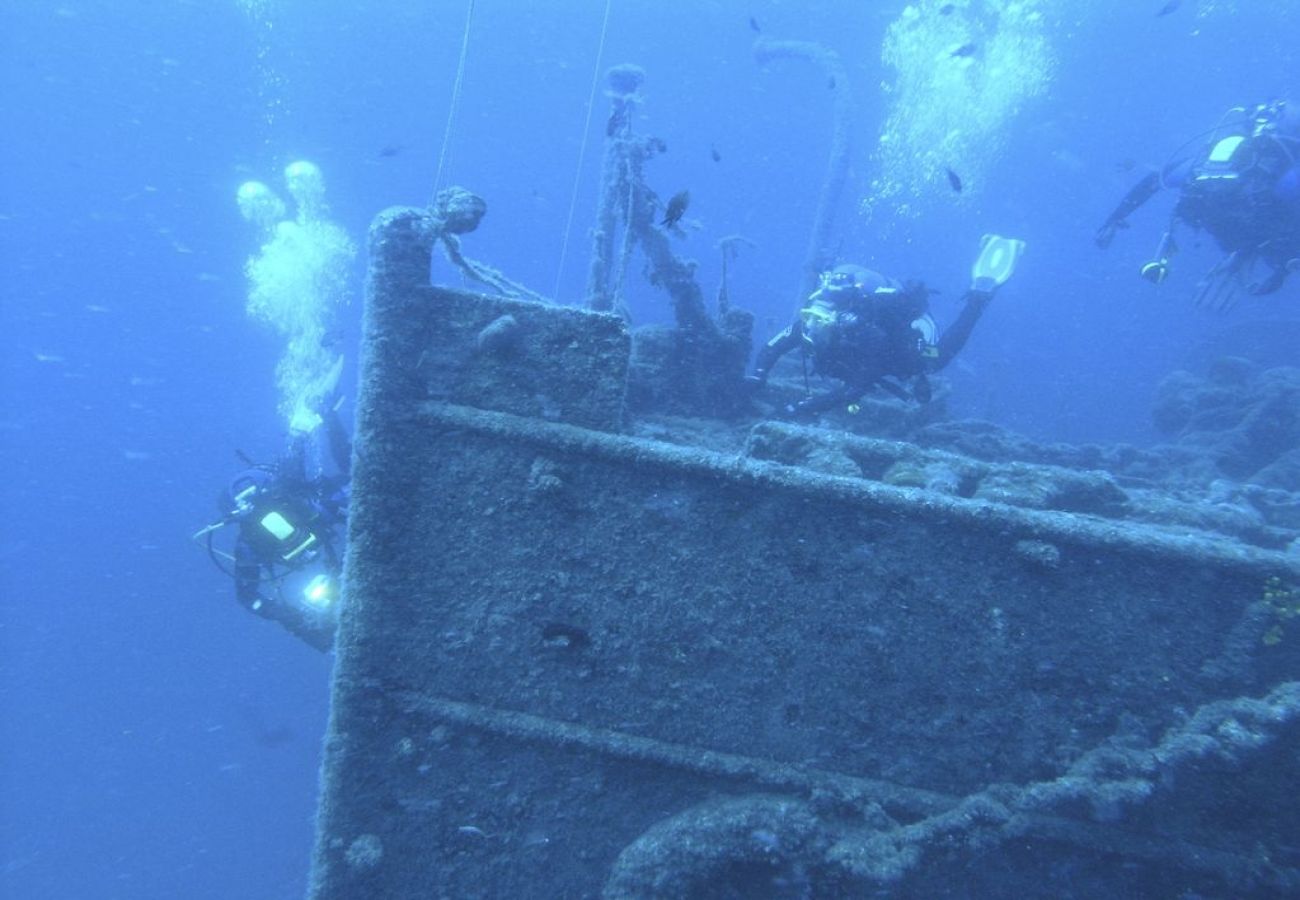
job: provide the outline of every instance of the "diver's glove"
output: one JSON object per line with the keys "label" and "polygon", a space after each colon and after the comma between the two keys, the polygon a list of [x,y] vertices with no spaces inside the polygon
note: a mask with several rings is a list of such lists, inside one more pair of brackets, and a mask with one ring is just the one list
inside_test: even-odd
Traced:
{"label": "diver's glove", "polygon": [[1103,249],[1108,247],[1116,233],[1120,229],[1128,227],[1127,216],[1141,207],[1163,187],[1163,175],[1159,172],[1153,171],[1148,173],[1135,185],[1130,189],[1097,232],[1094,239],[1097,246]]}
{"label": "diver's glove", "polygon": [[1094,241],[1097,247],[1104,249],[1108,248],[1118,230],[1128,228],[1128,222],[1123,219],[1112,219],[1105,222],[1097,231],[1094,237]]}

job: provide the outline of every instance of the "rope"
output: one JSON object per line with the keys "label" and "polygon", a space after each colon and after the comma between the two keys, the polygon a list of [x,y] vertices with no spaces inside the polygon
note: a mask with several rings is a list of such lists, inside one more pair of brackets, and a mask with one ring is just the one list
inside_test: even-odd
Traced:
{"label": "rope", "polygon": [[467,57],[475,0],[469,0],[466,17],[461,49],[456,74],[453,85],[451,99],[445,131],[438,161],[431,204],[436,198],[441,182],[456,113],[458,109]]}
{"label": "rope", "polygon": [[612,0],[606,0],[598,48],[595,61],[585,120],[580,143],[580,149],[566,222],[552,298],[558,299],[576,205],[587,144],[587,138],[590,128],[595,96],[597,90]]}

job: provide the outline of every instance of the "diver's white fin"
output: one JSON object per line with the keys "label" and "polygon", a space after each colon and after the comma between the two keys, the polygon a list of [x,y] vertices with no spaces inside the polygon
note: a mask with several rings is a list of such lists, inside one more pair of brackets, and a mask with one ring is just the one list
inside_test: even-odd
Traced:
{"label": "diver's white fin", "polygon": [[337,389],[345,361],[344,355],[340,354],[321,383],[321,387],[320,396],[327,398],[333,397]]}
{"label": "diver's white fin", "polygon": [[990,293],[1007,281],[1014,272],[1018,261],[1026,246],[1024,241],[987,233],[982,239],[980,254],[972,268],[972,290]]}

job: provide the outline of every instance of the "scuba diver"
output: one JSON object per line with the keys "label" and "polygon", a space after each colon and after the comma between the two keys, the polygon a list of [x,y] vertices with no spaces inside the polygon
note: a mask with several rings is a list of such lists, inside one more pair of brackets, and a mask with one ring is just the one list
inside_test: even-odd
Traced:
{"label": "scuba diver", "polygon": [[800,347],[815,374],[833,377],[842,383],[838,388],[785,407],[785,414],[800,417],[812,415],[843,405],[853,411],[857,400],[877,386],[900,398],[928,403],[931,391],[927,375],[943,368],[960,352],[997,289],[1009,279],[1024,248],[1023,241],[986,234],[959,317],[942,336],[927,310],[931,291],[918,281],[901,282],[856,265],[841,265],[822,275],[820,285],[790,326],[771,339],[758,353],[753,374],[746,379],[754,389],[765,385],[772,366],[788,351]]}
{"label": "scuba diver", "polygon": [[[309,421],[296,420],[288,447],[275,464],[257,464],[239,454],[249,467],[236,476],[218,500],[222,518],[193,535],[204,540],[213,563],[234,581],[237,602],[258,615],[275,621],[308,644],[324,652],[331,649],[338,612],[338,587],[344,559],[339,544],[346,520],[351,444],[334,406],[322,414],[308,413]],[[236,529],[233,552],[223,552],[214,545],[214,536],[229,525]],[[319,443],[324,438],[335,471],[326,475]]]}
{"label": "scuba diver", "polygon": [[[1151,172],[1128,192],[1095,235],[1098,247],[1107,248],[1118,230],[1128,227],[1127,217],[1163,188],[1175,188],[1180,192],[1168,227],[1160,240],[1155,259],[1143,265],[1141,275],[1157,285],[1168,276],[1171,258],[1178,249],[1174,231],[1180,223],[1209,234],[1226,256],[1206,273],[1196,288],[1195,303],[1228,309],[1240,288],[1252,295],[1268,295],[1281,288],[1288,274],[1300,268],[1300,108],[1282,99],[1250,108],[1233,108],[1213,130],[1186,143],[1159,172]],[[1184,151],[1202,138],[1206,141],[1187,156]]]}

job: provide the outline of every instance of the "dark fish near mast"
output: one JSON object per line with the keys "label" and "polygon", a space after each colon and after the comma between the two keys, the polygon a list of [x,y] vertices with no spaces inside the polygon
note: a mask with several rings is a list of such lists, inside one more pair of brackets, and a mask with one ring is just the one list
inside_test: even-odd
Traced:
{"label": "dark fish near mast", "polygon": [[673,196],[667,204],[661,225],[670,229],[676,228],[689,205],[690,199],[689,191],[683,190]]}

